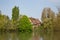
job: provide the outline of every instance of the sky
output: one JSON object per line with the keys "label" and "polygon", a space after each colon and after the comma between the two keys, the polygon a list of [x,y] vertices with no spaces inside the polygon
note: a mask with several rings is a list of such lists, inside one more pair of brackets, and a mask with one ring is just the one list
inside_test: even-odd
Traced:
{"label": "sky", "polygon": [[43,10],[45,7],[50,7],[56,14],[58,12],[57,9],[58,11],[57,7],[59,6],[60,2],[60,0],[0,0],[0,9],[2,12],[2,14],[7,15],[11,18],[12,16],[12,8],[15,6],[19,7],[20,11],[19,9],[20,13],[20,14],[25,15],[27,15],[29,17],[33,17],[39,19],[41,19],[41,15]]}

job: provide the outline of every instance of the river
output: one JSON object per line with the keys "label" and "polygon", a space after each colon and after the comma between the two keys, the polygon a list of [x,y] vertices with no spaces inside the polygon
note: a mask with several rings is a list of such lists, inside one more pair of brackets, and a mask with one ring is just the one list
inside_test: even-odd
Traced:
{"label": "river", "polygon": [[53,32],[49,33],[45,33],[39,32],[34,32],[30,33],[26,32],[20,33],[22,32],[0,32],[0,40],[60,40],[60,32],[55,32],[51,33]]}

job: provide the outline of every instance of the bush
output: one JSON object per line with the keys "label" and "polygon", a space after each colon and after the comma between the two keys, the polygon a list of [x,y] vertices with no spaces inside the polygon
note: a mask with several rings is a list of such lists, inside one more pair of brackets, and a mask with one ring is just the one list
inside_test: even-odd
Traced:
{"label": "bush", "polygon": [[20,31],[32,31],[32,25],[28,17],[24,15],[19,19],[19,23],[18,28]]}

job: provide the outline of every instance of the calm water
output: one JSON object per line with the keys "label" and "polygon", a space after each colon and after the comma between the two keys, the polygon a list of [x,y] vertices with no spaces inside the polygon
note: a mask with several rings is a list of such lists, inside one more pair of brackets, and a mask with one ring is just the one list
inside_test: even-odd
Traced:
{"label": "calm water", "polygon": [[43,33],[39,32],[27,33],[21,33],[17,32],[19,33],[14,32],[8,33],[10,32],[3,33],[5,32],[0,32],[0,40],[60,40],[60,32],[56,32],[52,33],[53,32],[49,33]]}

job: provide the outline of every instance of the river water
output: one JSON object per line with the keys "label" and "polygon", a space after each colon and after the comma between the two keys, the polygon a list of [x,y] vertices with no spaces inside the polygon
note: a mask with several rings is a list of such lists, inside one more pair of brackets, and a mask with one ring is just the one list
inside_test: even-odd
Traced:
{"label": "river water", "polygon": [[52,33],[53,32],[48,33],[36,32],[29,33],[25,32],[21,33],[22,32],[0,32],[0,40],[60,40],[60,32],[54,32]]}

